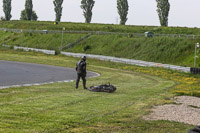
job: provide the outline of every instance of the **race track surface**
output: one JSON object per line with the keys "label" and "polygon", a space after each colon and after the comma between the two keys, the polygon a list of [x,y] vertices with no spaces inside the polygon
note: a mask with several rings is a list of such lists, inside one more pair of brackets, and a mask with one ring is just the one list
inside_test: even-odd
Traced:
{"label": "race track surface", "polygon": [[[1,61],[0,59],[0,88],[2,88],[6,86],[13,86],[17,85],[22,86],[28,84],[38,84],[54,82],[62,81],[66,81],[75,80],[77,75],[75,69],[71,68],[62,67],[46,65],[37,64],[27,63],[18,62],[6,61]],[[94,77],[99,75],[96,73],[91,72],[87,72],[87,77]]]}

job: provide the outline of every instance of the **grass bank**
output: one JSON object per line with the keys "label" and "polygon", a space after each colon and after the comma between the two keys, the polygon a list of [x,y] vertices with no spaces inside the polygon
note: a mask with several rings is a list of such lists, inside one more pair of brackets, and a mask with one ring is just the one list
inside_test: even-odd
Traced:
{"label": "grass bank", "polygon": [[[173,64],[183,66],[188,66],[192,67],[193,66],[194,58],[193,60],[194,55],[194,51],[195,43],[200,41],[200,40],[196,40],[184,38],[159,37],[150,38],[142,37],[131,37],[119,35],[94,35],[92,36],[91,36],[86,40],[82,42],[78,45],[72,48],[67,50],[67,51],[74,52],[79,52],[93,54],[105,55],[118,57],[125,58],[141,60],[153,62],[158,62],[166,64]],[[197,49],[197,55],[199,55],[199,49]],[[200,64],[198,63],[197,62],[197,66],[200,66]],[[199,58],[198,61],[196,61],[200,62]]]}
{"label": "grass bank", "polygon": [[[174,94],[181,95],[200,95],[198,86],[200,85],[200,81],[199,78],[191,75],[163,69],[155,68],[147,68],[101,61],[88,59],[88,69],[100,73],[102,76],[88,80],[88,86],[93,85],[110,82],[117,86],[117,90],[114,94],[102,93],[93,93],[82,89],[74,90],[74,83],[60,83],[38,86],[13,88],[0,90],[0,104],[1,108],[0,117],[0,132],[133,132],[160,133],[168,132],[172,133],[183,132],[187,132],[192,126],[180,123],[165,121],[143,121],[142,116],[149,113],[149,109],[153,106],[167,103],[171,103],[170,96],[171,98]],[[39,53],[15,51],[9,50],[4,48],[0,50],[0,60],[6,60],[19,61],[44,64],[70,67],[74,67],[74,65],[78,59],[69,57],[46,55]]]}
{"label": "grass bank", "polygon": [[[151,38],[141,37],[137,37],[126,35],[122,35],[115,34],[111,35],[92,35],[87,39],[82,41],[77,45],[69,49],[62,49],[65,51],[84,53],[105,55],[126,58],[135,59],[154,62],[184,66],[193,67],[194,57],[194,49],[196,43],[200,42],[199,38],[194,39],[182,37],[157,37]],[[79,31],[104,31],[109,32],[132,33],[143,33],[147,31],[151,31],[157,34],[185,34],[192,35],[190,34],[198,35],[200,32],[199,28],[173,27],[167,27],[145,26],[137,26],[125,25],[127,26],[108,24],[95,24],[73,23],[62,22],[57,25],[54,25],[53,22],[31,21],[0,21],[0,28],[26,29],[39,30],[62,30],[62,26],[66,28],[66,30]],[[30,33],[26,32],[20,33],[8,32],[0,31],[0,43],[4,44],[21,46],[37,48],[55,50],[59,50],[61,47],[61,42],[62,34],[58,33],[51,34],[39,33]],[[67,46],[67,44],[73,43],[77,40],[86,35],[86,34],[69,34],[64,33],[62,46]],[[200,58],[197,58],[197,67],[200,67]],[[197,56],[200,56],[200,49],[197,49]]]}
{"label": "grass bank", "polygon": [[[94,54],[112,56],[124,58],[134,59],[167,64],[172,64],[176,65],[193,67],[194,61],[194,49],[196,43],[200,41],[199,39],[178,38],[166,37],[156,37],[152,38],[140,37],[132,37],[121,35],[91,35],[86,39],[82,41],[77,45],[69,49],[64,48],[63,51],[75,52],[80,53]],[[4,32],[0,31],[0,44],[7,44],[13,46],[20,46],[36,48],[42,49],[59,50],[61,47],[62,35],[58,33],[51,34],[37,33],[27,33],[29,32],[20,33]],[[82,37],[83,37],[87,34],[63,34],[63,41],[62,45],[63,47],[75,42]],[[200,67],[200,58],[197,58],[197,67]],[[200,56],[199,48],[197,50],[197,56]]]}
{"label": "grass bank", "polygon": [[151,31],[157,34],[181,34],[196,35],[200,34],[200,29],[198,28],[177,27],[170,27],[150,26],[144,26],[124,25],[104,24],[90,23],[92,24],[78,23],[65,22],[61,22],[57,25],[54,25],[54,22],[46,21],[22,21],[15,20],[11,21],[0,21],[0,28],[22,29],[42,30],[62,30],[62,29],[64,26],[66,30],[79,31],[100,31],[113,32],[132,33],[143,33],[147,31]]}

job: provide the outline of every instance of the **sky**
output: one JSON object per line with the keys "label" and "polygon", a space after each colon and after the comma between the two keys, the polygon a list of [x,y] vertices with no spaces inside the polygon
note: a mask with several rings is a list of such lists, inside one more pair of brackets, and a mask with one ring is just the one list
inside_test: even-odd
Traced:
{"label": "sky", "polygon": [[[168,25],[175,27],[196,27],[200,28],[200,10],[199,6],[200,4],[200,0],[169,0],[171,6],[169,16],[169,21]],[[157,8],[156,0],[128,0],[129,6],[128,21],[127,19],[126,25],[141,25],[160,26],[158,15],[156,10]],[[93,14],[91,23],[99,23],[114,24],[118,24],[120,20],[117,11],[117,0],[95,0],[95,4],[93,10]],[[64,0],[63,5],[63,9],[61,21],[64,22],[84,22],[85,20],[83,16],[82,10],[80,7],[81,0]],[[55,21],[55,14],[54,9],[53,0],[33,0],[33,8],[38,16],[38,21]],[[19,20],[21,11],[25,8],[25,0],[12,0],[12,20]],[[2,0],[0,0],[0,16],[4,16],[3,10],[2,6],[3,6]]]}

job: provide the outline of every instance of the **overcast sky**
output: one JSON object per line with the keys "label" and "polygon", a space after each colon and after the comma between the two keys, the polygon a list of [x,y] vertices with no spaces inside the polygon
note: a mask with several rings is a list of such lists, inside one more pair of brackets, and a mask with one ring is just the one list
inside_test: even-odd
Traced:
{"label": "overcast sky", "polygon": [[[200,0],[169,0],[171,7],[169,17],[169,26],[190,27],[196,27],[200,28]],[[156,4],[156,0],[128,0],[129,4],[129,11],[127,25],[147,25],[160,26],[158,16],[156,10],[157,9]],[[117,12],[116,3],[117,0],[95,0],[95,4],[93,10],[92,23],[103,23],[114,24],[119,23],[119,17]],[[82,11],[80,7],[80,0],[64,0],[63,7],[63,13],[61,21],[66,22],[84,22],[84,19]],[[54,9],[53,0],[33,0],[33,8],[36,12],[38,16],[38,20],[45,21],[55,21],[55,14]],[[12,20],[19,20],[20,16],[20,12],[24,9],[25,0],[12,0]],[[0,0],[0,16],[4,16],[2,5],[2,0]]]}

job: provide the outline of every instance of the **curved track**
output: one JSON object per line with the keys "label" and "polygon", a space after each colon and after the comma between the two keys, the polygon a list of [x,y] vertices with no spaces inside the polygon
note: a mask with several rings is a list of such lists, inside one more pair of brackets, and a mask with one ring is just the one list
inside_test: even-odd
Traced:
{"label": "curved track", "polygon": [[[5,88],[16,86],[28,86],[32,85],[50,83],[62,81],[63,82],[71,81],[76,79],[76,73],[75,69],[71,68],[62,67],[46,65],[37,64],[27,63],[18,62],[6,61],[0,61],[0,89]],[[87,77],[94,77],[99,75],[96,73],[91,72],[87,72]]]}

